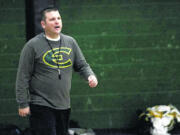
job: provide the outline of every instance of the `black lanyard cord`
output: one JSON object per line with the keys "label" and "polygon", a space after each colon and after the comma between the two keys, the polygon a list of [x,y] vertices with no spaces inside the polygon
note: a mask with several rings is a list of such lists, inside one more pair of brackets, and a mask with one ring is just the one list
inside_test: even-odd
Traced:
{"label": "black lanyard cord", "polygon": [[58,62],[58,58],[60,57],[59,53],[60,55],[61,42],[61,38],[60,40],[59,47],[59,52],[58,57],[55,56],[55,53],[48,39],[45,37],[46,41],[47,41],[48,45],[50,48],[56,60],[57,67],[58,71],[58,78],[61,79],[61,75],[60,66]]}

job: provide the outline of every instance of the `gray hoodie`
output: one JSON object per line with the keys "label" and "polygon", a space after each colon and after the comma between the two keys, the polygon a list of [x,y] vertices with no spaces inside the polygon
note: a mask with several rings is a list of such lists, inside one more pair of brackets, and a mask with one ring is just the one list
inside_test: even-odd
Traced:
{"label": "gray hoodie", "polygon": [[[43,32],[30,40],[26,43],[21,53],[19,63],[16,82],[16,98],[20,108],[24,108],[29,106],[29,103],[50,107],[56,109],[65,109],[70,108],[70,94],[72,74],[73,70],[80,73],[87,81],[88,76],[94,74],[89,65],[86,61],[77,43],[72,37],[65,35],[61,33],[60,35],[61,45],[59,41],[52,41],[48,40],[50,44],[50,47],[45,36]],[[61,79],[58,78],[58,67],[60,68],[61,74]]]}

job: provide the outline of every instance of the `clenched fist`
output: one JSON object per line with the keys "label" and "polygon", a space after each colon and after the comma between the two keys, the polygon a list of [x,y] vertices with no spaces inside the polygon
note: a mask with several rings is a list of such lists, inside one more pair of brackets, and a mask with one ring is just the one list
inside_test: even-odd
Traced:
{"label": "clenched fist", "polygon": [[97,79],[94,75],[90,75],[88,78],[88,82],[90,87],[92,88],[96,87],[98,83]]}

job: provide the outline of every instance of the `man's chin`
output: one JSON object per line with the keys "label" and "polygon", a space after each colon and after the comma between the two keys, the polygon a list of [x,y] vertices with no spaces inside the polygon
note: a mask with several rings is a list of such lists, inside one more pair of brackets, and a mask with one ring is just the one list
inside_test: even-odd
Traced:
{"label": "man's chin", "polygon": [[54,33],[59,34],[61,33],[61,30],[59,30]]}

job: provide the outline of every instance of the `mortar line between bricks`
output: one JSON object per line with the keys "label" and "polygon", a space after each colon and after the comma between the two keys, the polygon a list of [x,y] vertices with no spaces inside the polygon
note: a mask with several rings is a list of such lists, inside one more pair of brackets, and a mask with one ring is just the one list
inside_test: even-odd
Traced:
{"label": "mortar line between bricks", "polygon": [[[160,20],[160,18],[158,17],[149,17],[145,18],[139,18],[131,19],[133,18],[126,19],[122,19],[124,20],[115,18],[110,19],[106,18],[108,19],[96,19],[98,20],[85,19],[75,20],[71,21],[73,20],[69,21],[63,21],[63,25],[64,23],[65,25],[69,23],[103,23],[108,22],[115,23],[120,22],[133,21],[131,20],[136,21],[147,21],[152,20],[150,21],[156,20]],[[180,18],[176,17],[171,17],[173,16],[164,18],[164,20],[175,20]]]}
{"label": "mortar line between bricks", "polygon": [[[142,78],[140,77],[141,78],[133,77],[127,77],[122,80],[126,81],[133,80],[143,81],[148,80],[146,81],[152,80],[161,79],[162,77],[157,76],[155,77]],[[99,81],[103,82],[104,81],[118,81],[119,78],[115,78],[103,79],[105,78],[102,79],[99,75],[98,79],[99,78],[101,79]],[[72,79],[72,83],[85,83],[86,85],[86,82],[85,81]],[[10,82],[1,84],[0,85],[1,86],[13,85],[14,87],[15,83],[13,82]],[[168,80],[170,79],[166,79],[164,80]]]}
{"label": "mortar line between bricks", "polygon": [[[149,47],[143,48],[143,47],[141,48],[124,48],[110,49],[98,49],[94,50],[94,49],[91,50],[87,49],[89,50],[84,49],[83,52],[86,53],[93,53],[108,52],[113,52],[128,51],[144,51],[149,50],[147,51],[152,50],[180,50],[180,47],[174,47],[170,48],[166,47]],[[21,54],[19,53],[2,53],[1,52],[0,57],[9,56],[13,56],[11,55],[15,56],[19,56]]]}
{"label": "mortar line between bricks", "polygon": [[[178,60],[174,60],[176,61],[157,61],[153,62],[155,61],[149,62],[150,61],[145,62],[139,61],[141,62],[136,61],[138,62],[132,62],[134,61],[130,62],[123,63],[111,64],[96,64],[98,63],[94,64],[91,64],[91,66],[95,68],[96,67],[109,68],[116,67],[125,66],[129,66],[135,64],[139,64],[143,65],[141,64],[146,65],[153,65],[157,64],[155,65],[168,64],[173,64],[171,63],[176,64],[180,64]],[[0,71],[17,71],[17,68],[13,68],[3,67],[5,68],[0,68]]]}
{"label": "mortar line between bricks", "polygon": [[3,113],[5,114],[0,114],[0,118],[1,117],[14,116],[19,116],[18,113]]}
{"label": "mortar line between bricks", "polygon": [[132,95],[139,95],[154,94],[159,94],[174,93],[179,93],[180,95],[180,90],[172,90],[168,91],[160,91],[156,92],[158,91],[153,92],[147,91],[149,92],[141,92],[143,91],[137,92],[130,92],[118,93],[114,93],[100,94],[86,95],[71,95],[72,98],[77,98],[84,97],[82,98],[87,97],[103,97],[107,96],[105,97],[110,96],[117,96]]}
{"label": "mortar line between bricks", "polygon": [[[179,93],[180,95],[180,89],[176,89],[178,90],[171,90],[163,91],[165,90],[161,91],[155,91],[151,92],[153,91],[143,92],[142,91],[136,92],[138,91],[134,92],[130,92],[116,93],[108,93],[106,94],[102,93],[96,94],[80,95],[71,95],[71,98],[79,98],[84,97],[82,98],[89,97],[103,97],[116,96],[135,95],[145,95],[149,94],[147,95],[152,94],[150,95],[157,94],[165,94],[169,93],[167,94],[175,93]],[[16,98],[2,98],[1,97],[0,102],[3,101],[16,101]]]}
{"label": "mortar line between bricks", "polygon": [[80,5],[70,6],[63,6],[59,9],[70,8],[72,9],[73,8],[82,8],[80,7],[87,8],[92,8],[90,7],[94,8],[98,8],[111,7],[127,7],[132,6],[130,7],[135,6],[137,7],[142,6],[146,6],[151,5],[149,6],[156,5],[165,5],[169,6],[172,5],[172,6],[180,4],[180,2],[162,2],[164,3],[160,2],[151,2],[147,3],[139,4],[140,3],[134,4],[135,3],[131,4],[133,3],[129,4],[120,4],[122,5],[115,4],[111,4],[101,5],[103,4],[99,5],[98,3],[95,5],[96,4],[92,5],[84,5],[78,6]]}

